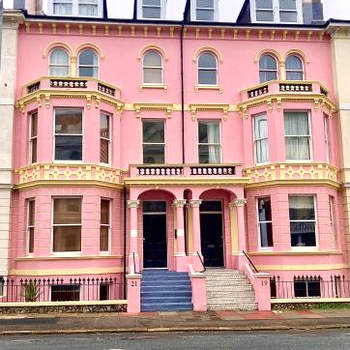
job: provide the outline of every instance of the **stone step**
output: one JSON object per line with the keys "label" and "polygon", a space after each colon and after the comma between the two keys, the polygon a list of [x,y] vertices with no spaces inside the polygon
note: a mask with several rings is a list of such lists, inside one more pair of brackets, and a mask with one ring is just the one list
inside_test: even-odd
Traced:
{"label": "stone step", "polygon": [[192,303],[168,303],[164,304],[154,303],[144,303],[146,304],[141,304],[141,310],[142,312],[161,311],[191,311],[193,308]]}
{"label": "stone step", "polygon": [[217,292],[208,292],[207,290],[207,295],[208,299],[211,298],[250,298],[254,299],[255,297],[255,295],[253,291],[248,291],[230,292],[225,292],[221,293]]}
{"label": "stone step", "polygon": [[169,297],[175,298],[176,297],[185,297],[192,298],[192,292],[190,291],[152,291],[146,292],[142,291],[141,293],[141,297],[145,299],[154,298],[160,298],[158,299]]}
{"label": "stone step", "polygon": [[240,284],[238,285],[227,285],[221,286],[218,288],[216,287],[210,288],[209,289],[207,284],[207,291],[225,292],[229,291],[227,292],[252,291],[254,290],[250,284]]}
{"label": "stone step", "polygon": [[219,304],[211,304],[208,308],[208,309],[213,311],[226,310],[230,310],[249,311],[253,311],[257,310],[257,306],[254,302],[254,304],[223,304],[225,305]]}

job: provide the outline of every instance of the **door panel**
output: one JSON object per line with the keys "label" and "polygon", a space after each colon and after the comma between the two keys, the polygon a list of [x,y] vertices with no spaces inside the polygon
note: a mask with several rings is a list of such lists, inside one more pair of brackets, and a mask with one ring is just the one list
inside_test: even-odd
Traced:
{"label": "door panel", "polygon": [[200,214],[201,236],[201,246],[202,252],[204,259],[204,265],[207,267],[221,267],[224,265],[223,250],[223,241],[222,218],[222,214],[211,214]]}
{"label": "door panel", "polygon": [[143,248],[144,264],[144,268],[162,268],[167,267],[167,253],[166,230],[166,214],[149,214],[143,216],[143,233],[144,241]]}

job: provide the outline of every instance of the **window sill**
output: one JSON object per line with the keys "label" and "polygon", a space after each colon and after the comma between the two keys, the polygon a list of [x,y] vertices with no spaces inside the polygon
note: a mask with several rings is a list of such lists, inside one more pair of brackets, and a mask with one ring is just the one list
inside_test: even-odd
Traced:
{"label": "window sill", "polygon": [[195,90],[197,91],[202,90],[215,90],[220,92],[221,94],[223,90],[222,89],[219,85],[203,85],[199,84],[195,86]]}
{"label": "window sill", "polygon": [[50,255],[55,258],[60,258],[60,257],[64,258],[75,257],[80,257],[82,256],[82,252],[60,252],[54,253],[54,252]]}
{"label": "window sill", "polygon": [[139,88],[140,88],[140,92],[141,91],[145,89],[162,89],[166,91],[167,91],[168,87],[167,85],[161,84],[141,84]]}
{"label": "window sill", "polygon": [[298,247],[291,247],[291,251],[308,253],[313,253],[318,251],[318,247],[309,247],[302,246]]}

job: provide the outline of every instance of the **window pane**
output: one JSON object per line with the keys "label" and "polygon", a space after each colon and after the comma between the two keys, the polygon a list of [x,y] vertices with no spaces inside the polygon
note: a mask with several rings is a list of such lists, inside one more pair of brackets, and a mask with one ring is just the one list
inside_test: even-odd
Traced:
{"label": "window pane", "polygon": [[306,297],[307,295],[306,286],[306,282],[304,281],[294,281],[294,291],[295,297]]}
{"label": "window pane", "polygon": [[146,18],[152,18],[159,19],[161,16],[161,10],[160,8],[144,7],[143,10],[143,17]]}
{"label": "window pane", "polygon": [[54,285],[52,286],[51,287],[51,301],[79,301],[80,299],[80,286],[78,285]]}
{"label": "window pane", "polygon": [[108,251],[109,249],[109,242],[108,244],[109,238],[109,227],[103,226],[101,226],[100,229],[100,251]]}
{"label": "window pane", "polygon": [[286,159],[289,160],[310,160],[311,158],[309,137],[287,137],[286,140]]}
{"label": "window pane", "polygon": [[83,5],[79,5],[79,15],[82,16],[97,16],[98,14],[98,6],[96,5],[91,5],[85,4]]}
{"label": "window pane", "polygon": [[160,84],[162,83],[162,70],[157,68],[156,69],[148,68],[144,68],[144,83],[157,84],[157,83]]}
{"label": "window pane", "polygon": [[273,11],[256,10],[256,20],[259,21],[273,22],[274,20],[274,16]]}
{"label": "window pane", "polygon": [[297,12],[288,12],[280,11],[280,20],[281,22],[296,23],[297,21]]}
{"label": "window pane", "polygon": [[162,121],[148,121],[144,120],[143,123],[143,142],[148,143],[163,143],[164,141],[164,122]]}
{"label": "window pane", "polygon": [[84,67],[79,67],[79,76],[82,77],[97,77],[98,73],[98,68]]}
{"label": "window pane", "polygon": [[110,201],[108,200],[101,200],[101,224],[109,225],[110,223]]}
{"label": "window pane", "polygon": [[320,285],[320,281],[308,281],[308,296],[311,297],[320,297],[321,295]]}
{"label": "window pane", "polygon": [[109,162],[109,141],[104,139],[101,139],[100,142],[100,162],[108,164]]}
{"label": "window pane", "polygon": [[269,81],[278,79],[277,78],[277,72],[260,72],[260,83],[263,83]]}
{"label": "window pane", "polygon": [[213,122],[199,122],[198,125],[198,135],[199,143],[220,143],[220,141],[219,122]]}
{"label": "window pane", "polygon": [[53,248],[54,252],[62,252],[81,251],[81,226],[59,226],[61,227],[54,226]]}
{"label": "window pane", "polygon": [[143,145],[143,163],[148,164],[164,164],[165,160],[164,149],[164,145]]}
{"label": "window pane", "polygon": [[34,226],[35,220],[35,202],[34,200],[30,200],[29,202],[28,200],[28,226]]}
{"label": "window pane", "polygon": [[161,5],[160,1],[162,0],[143,0],[143,5],[155,6],[159,6]]}
{"label": "window pane", "polygon": [[81,224],[81,198],[54,198],[54,217],[53,224]]}
{"label": "window pane", "polygon": [[55,65],[66,65],[66,67],[69,63],[69,57],[67,53],[64,49],[56,49],[52,51],[50,57],[50,64]]}
{"label": "window pane", "polygon": [[296,70],[302,70],[303,66],[302,67],[302,62],[297,56],[291,55],[293,56],[288,56],[287,60],[286,61],[286,67],[287,69]]}
{"label": "window pane", "polygon": [[144,201],[143,204],[143,212],[146,213],[155,213],[157,212],[162,213],[166,212],[166,202],[162,201]]}
{"label": "window pane", "polygon": [[197,7],[204,8],[213,8],[214,6],[214,0],[197,0]]}
{"label": "window pane", "polygon": [[217,71],[199,70],[199,74],[198,81],[199,84],[208,85],[217,85]]}
{"label": "window pane", "polygon": [[54,3],[53,7],[53,11],[55,15],[72,15],[72,5],[70,4],[64,4]]}
{"label": "window pane", "polygon": [[261,247],[273,247],[273,240],[272,223],[260,223],[260,241]]}
{"label": "window pane", "polygon": [[255,139],[258,139],[267,137],[268,133],[267,125],[267,121],[266,116],[260,116],[254,118],[254,129]]}
{"label": "window pane", "polygon": [[285,134],[288,136],[298,136],[298,135],[302,136],[309,135],[309,130],[308,113],[306,112],[285,112],[284,117],[285,130]]}
{"label": "window pane", "polygon": [[279,0],[279,3],[280,9],[296,9],[296,0]]}
{"label": "window pane", "polygon": [[303,80],[303,73],[301,72],[288,72],[288,70],[286,76],[287,80]]}
{"label": "window pane", "polygon": [[272,9],[273,7],[273,0],[256,0],[256,8]]}
{"label": "window pane", "polygon": [[106,138],[109,139],[110,137],[110,119],[109,115],[103,114],[102,112],[100,119],[100,137]]}
{"label": "window pane", "polygon": [[268,162],[269,158],[268,147],[268,139],[261,139],[263,140],[258,140],[255,145],[256,147],[256,162],[259,163],[263,163]]}
{"label": "window pane", "polygon": [[34,227],[30,227],[29,230],[28,235],[29,233],[28,251],[29,253],[33,253],[34,251]]}
{"label": "window pane", "polygon": [[79,63],[80,65],[97,66],[97,54],[92,50],[88,49],[82,51],[79,56]]}
{"label": "window pane", "polygon": [[203,201],[200,206],[200,211],[205,212],[215,212],[222,211],[222,205],[221,201]]}
{"label": "window pane", "polygon": [[220,163],[220,146],[199,145],[199,163],[204,164],[216,164]]}
{"label": "window pane", "polygon": [[270,221],[272,220],[271,207],[271,199],[268,197],[264,198],[262,198],[258,200],[258,207],[259,221]]}
{"label": "window pane", "polygon": [[38,114],[37,113],[33,113],[31,116],[31,135],[32,137],[37,136],[37,118]]}
{"label": "window pane", "polygon": [[82,160],[82,136],[55,136],[55,160],[80,161]]}
{"label": "window pane", "polygon": [[277,68],[276,60],[271,56],[269,55],[263,55],[260,59],[259,64],[260,70],[265,70],[263,69],[270,70],[276,70]]}
{"label": "window pane", "polygon": [[37,140],[36,138],[31,140],[31,163],[36,163],[37,161]]}
{"label": "window pane", "polygon": [[214,12],[213,10],[197,9],[196,12],[196,19],[200,21],[213,21],[214,19]]}
{"label": "window pane", "polygon": [[144,63],[143,61],[144,66],[153,67],[161,67],[162,65],[162,60],[161,56],[158,52],[152,51],[148,52],[144,55]]}
{"label": "window pane", "polygon": [[312,246],[316,246],[315,226],[315,222],[291,222],[290,224],[291,238],[291,246],[294,247]]}
{"label": "window pane", "polygon": [[315,220],[314,201],[314,197],[312,196],[290,196],[289,199],[289,210],[290,220]]}
{"label": "window pane", "polygon": [[75,109],[65,108],[63,109],[55,109],[55,130],[56,134],[82,134],[82,109]]}
{"label": "window pane", "polygon": [[216,59],[214,55],[209,53],[203,53],[199,56],[198,63],[199,68],[211,68],[216,69]]}
{"label": "window pane", "polygon": [[68,76],[69,74],[69,67],[54,66],[50,66],[50,76],[54,76],[61,77]]}

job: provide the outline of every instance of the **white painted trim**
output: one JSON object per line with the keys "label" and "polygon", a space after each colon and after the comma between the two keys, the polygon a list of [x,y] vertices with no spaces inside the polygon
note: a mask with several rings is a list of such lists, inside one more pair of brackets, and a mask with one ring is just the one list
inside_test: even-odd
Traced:
{"label": "white painted trim", "polygon": [[72,0],[72,14],[70,15],[66,15],[54,14],[53,9],[53,4],[54,0],[47,0],[49,1],[48,6],[48,11],[49,15],[55,16],[74,17],[85,17],[98,18],[102,18],[103,16],[103,0],[99,0],[97,1],[98,5],[98,9],[97,12],[98,12],[97,16],[80,16],[79,13],[79,0]]}
{"label": "white painted trim", "polygon": [[350,110],[350,103],[341,103],[340,106],[340,110]]}
{"label": "white painted trim", "polygon": [[[196,2],[198,0],[191,0],[191,19],[192,21],[196,21],[200,22],[201,20],[197,20],[196,15],[196,7],[197,9]],[[218,22],[219,20],[219,8],[218,4],[219,0],[214,0],[214,18],[213,22]],[[209,22],[206,20],[204,21],[201,22]]]}
{"label": "white painted trim", "polygon": [[[137,19],[148,20],[158,20],[155,18],[151,18],[143,17],[143,0],[134,0],[137,1]],[[160,18],[158,19],[166,19],[166,1],[168,0],[160,0]]]}
{"label": "white painted trim", "polygon": [[184,229],[177,229],[177,237],[184,237]]}
{"label": "white painted trim", "polygon": [[134,229],[130,230],[130,237],[135,238],[137,238],[138,234],[138,231]]}

